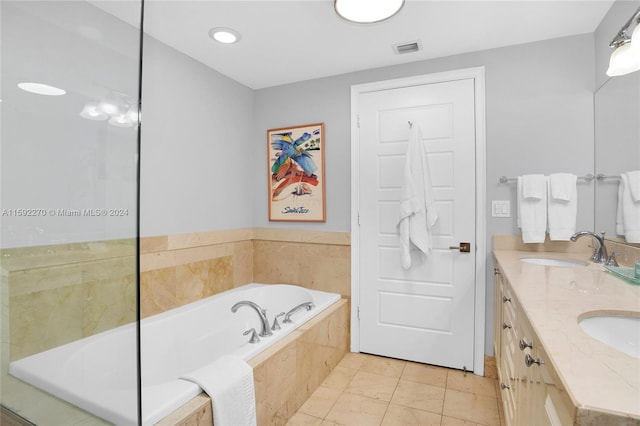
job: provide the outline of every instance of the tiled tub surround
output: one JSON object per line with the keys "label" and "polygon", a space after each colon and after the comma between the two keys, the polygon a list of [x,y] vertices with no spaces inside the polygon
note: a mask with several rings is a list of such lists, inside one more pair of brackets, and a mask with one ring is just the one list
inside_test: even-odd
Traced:
{"label": "tiled tub surround", "polygon": [[[141,323],[142,387],[142,424],[149,425],[158,421],[200,393],[201,389],[194,383],[179,379],[184,375],[201,368],[224,355],[232,355],[248,360],[277,342],[339,300],[339,295],[288,285],[249,284],[245,286],[144,319]],[[136,324],[132,323],[54,349],[12,362],[10,366],[11,374],[33,384],[118,425],[137,425],[136,380]],[[271,324],[277,312],[287,312],[303,303],[313,302],[316,308],[296,312],[292,317],[293,323],[283,323],[281,329],[253,344],[242,333],[251,327],[260,330],[260,320],[253,309],[239,309],[234,314],[230,308],[236,303],[245,300],[256,302],[266,310]]]}
{"label": "tiled tub surround", "polygon": [[[303,325],[263,352],[248,361],[253,370],[257,409],[257,424],[262,425],[284,425],[329,375],[348,351],[349,341],[349,305],[347,299],[342,299]],[[159,426],[187,425],[196,426],[212,425],[211,400],[204,394],[200,394],[157,424]]]}
{"label": "tiled tub surround", "polygon": [[[54,245],[0,250],[0,325],[2,332],[1,352],[2,400],[7,406],[26,410],[22,414],[62,424],[73,424],[84,421],[88,415],[73,408],[17,379],[7,375],[9,361],[36,353],[134,321],[136,314],[136,241],[131,239]],[[141,314],[143,318],[252,282],[255,274],[265,283],[299,283],[309,288],[335,292],[346,296],[350,295],[350,233],[257,229],[233,230],[140,238]],[[288,255],[286,262],[273,256],[274,251]],[[24,407],[26,400],[39,401]],[[94,418],[89,422],[96,425],[99,420]],[[317,256],[311,261],[307,255]]]}
{"label": "tiled tub surround", "polygon": [[233,288],[252,282],[293,284],[312,289],[336,293],[346,296],[350,296],[350,233],[279,230],[263,229],[258,228],[141,238],[141,316],[146,317]]}
{"label": "tiled tub surround", "polygon": [[[498,265],[508,281],[519,306],[526,315],[549,358],[545,362],[550,363],[558,374],[575,408],[575,419],[577,425],[640,425],[640,360],[615,350],[590,337],[579,327],[578,320],[587,313],[596,312],[600,314],[626,312],[640,317],[640,286],[634,286],[611,275],[601,265],[592,263],[586,267],[560,268],[522,263],[519,258],[532,256],[531,250],[517,250],[509,241],[509,237],[495,237],[494,242],[494,254]],[[585,261],[592,251],[587,246],[581,251],[568,252],[562,249],[576,250],[577,245],[557,243],[551,252],[536,249],[536,257],[551,257]]]}

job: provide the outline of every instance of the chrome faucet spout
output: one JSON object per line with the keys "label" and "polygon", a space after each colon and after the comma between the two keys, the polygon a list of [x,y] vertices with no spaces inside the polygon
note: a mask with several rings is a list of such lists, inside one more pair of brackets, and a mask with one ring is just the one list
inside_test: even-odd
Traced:
{"label": "chrome faucet spout", "polygon": [[606,263],[608,260],[609,256],[608,256],[604,238],[605,234],[604,232],[598,235],[593,232],[589,231],[580,231],[573,234],[569,239],[574,242],[580,238],[584,236],[590,236],[598,243],[593,252],[592,256],[590,260],[596,263]]}
{"label": "chrome faucet spout", "polygon": [[292,323],[291,316],[298,311],[304,308],[308,311],[309,311],[315,307],[315,304],[312,302],[306,302],[296,306],[287,313],[284,320],[283,319],[283,323]]}
{"label": "chrome faucet spout", "polygon": [[238,302],[232,306],[231,310],[234,314],[241,306],[248,306],[255,310],[260,317],[261,325],[261,330],[258,336],[264,337],[273,335],[269,325],[268,319],[266,315],[266,310],[262,309],[259,305],[251,301],[244,300],[239,302]]}

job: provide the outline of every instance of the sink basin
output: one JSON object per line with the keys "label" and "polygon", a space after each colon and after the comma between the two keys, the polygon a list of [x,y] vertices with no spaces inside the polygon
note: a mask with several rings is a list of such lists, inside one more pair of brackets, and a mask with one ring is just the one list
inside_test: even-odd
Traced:
{"label": "sink basin", "polygon": [[588,263],[574,260],[561,259],[555,258],[536,258],[532,257],[530,258],[521,258],[520,261],[527,263],[539,265],[561,267],[584,267],[588,265]]}
{"label": "sink basin", "polygon": [[636,358],[640,358],[640,318],[628,316],[595,316],[582,319],[579,322],[580,327],[590,336],[615,349]]}

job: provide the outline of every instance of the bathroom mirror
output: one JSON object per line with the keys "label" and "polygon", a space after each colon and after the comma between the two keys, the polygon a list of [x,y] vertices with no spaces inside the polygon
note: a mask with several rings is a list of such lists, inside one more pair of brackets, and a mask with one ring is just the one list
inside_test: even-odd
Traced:
{"label": "bathroom mirror", "polygon": [[640,169],[640,72],[636,72],[608,79],[595,93],[594,99],[595,163],[595,176],[604,175],[595,181],[595,230],[599,232],[606,231],[606,238],[618,242],[626,243],[624,236],[616,233],[616,220],[619,179],[620,174],[628,171]]}

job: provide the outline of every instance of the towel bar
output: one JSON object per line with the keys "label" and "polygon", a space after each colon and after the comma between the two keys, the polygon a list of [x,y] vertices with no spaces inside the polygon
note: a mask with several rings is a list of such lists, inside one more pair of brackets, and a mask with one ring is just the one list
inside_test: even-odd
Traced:
{"label": "towel bar", "polygon": [[601,182],[607,179],[615,179],[620,180],[622,176],[618,175],[605,175],[601,173],[596,175],[596,179]]}
{"label": "towel bar", "polygon": [[[600,176],[604,176],[605,179],[607,177],[603,175],[598,175],[598,177],[596,177],[592,174],[588,174],[584,176],[578,176],[577,179],[579,180],[583,180],[586,182],[590,182],[597,178],[598,179],[600,180]],[[516,182],[518,178],[507,178],[506,176],[502,176],[498,179],[501,184],[505,184],[511,182]]]}

